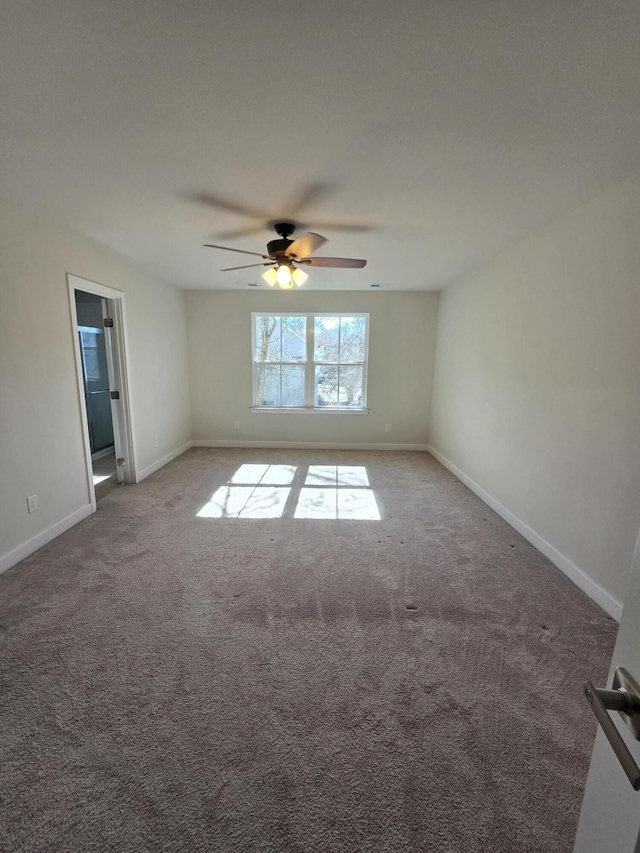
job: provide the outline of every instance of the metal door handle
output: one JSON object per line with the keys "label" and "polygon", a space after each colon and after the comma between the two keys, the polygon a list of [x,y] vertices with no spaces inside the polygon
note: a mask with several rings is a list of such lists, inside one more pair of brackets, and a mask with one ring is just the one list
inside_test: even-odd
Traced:
{"label": "metal door handle", "polygon": [[624,668],[618,667],[615,671],[612,689],[595,688],[590,681],[586,682],[584,689],[585,696],[590,703],[595,715],[634,789],[640,791],[640,770],[619,732],[608,714],[609,710],[618,711],[625,722],[632,730],[636,740],[640,740],[640,687]]}

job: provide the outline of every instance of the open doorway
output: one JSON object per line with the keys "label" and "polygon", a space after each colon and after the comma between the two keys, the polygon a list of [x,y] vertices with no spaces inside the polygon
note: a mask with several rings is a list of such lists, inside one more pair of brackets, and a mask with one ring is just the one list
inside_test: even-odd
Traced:
{"label": "open doorway", "polygon": [[123,482],[122,472],[116,462],[113,422],[111,407],[111,389],[108,365],[110,360],[107,351],[108,340],[104,323],[108,316],[106,300],[98,295],[75,289],[75,299],[84,389],[84,398],[88,427],[92,466],[92,476],[97,504]]}
{"label": "open doorway", "polygon": [[133,446],[126,372],[123,293],[73,276],[68,276],[81,412],[84,430],[88,483],[92,508],[123,484],[135,482],[135,467],[133,461]]}

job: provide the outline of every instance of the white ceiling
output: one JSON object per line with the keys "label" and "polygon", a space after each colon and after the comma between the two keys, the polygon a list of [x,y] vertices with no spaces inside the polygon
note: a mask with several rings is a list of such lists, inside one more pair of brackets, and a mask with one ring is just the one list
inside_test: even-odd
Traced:
{"label": "white ceiling", "polygon": [[[305,288],[368,289],[373,282],[407,290],[440,289],[525,235],[640,170],[640,3],[567,0],[330,0],[287,4],[270,0],[3,0],[0,33],[0,191],[7,199],[90,236],[137,260],[161,278],[188,288],[245,288],[249,282],[261,282],[260,269],[221,273],[220,268],[243,262],[241,255],[201,248],[207,240],[259,252],[274,235],[265,228],[265,220],[288,216],[331,239],[317,254],[368,258],[365,270],[314,269]],[[260,212],[250,217],[221,207],[222,202]],[[251,226],[258,228],[254,235],[218,237]],[[353,225],[354,231],[328,230],[330,225]],[[297,211],[295,200],[306,195],[307,203]]]}

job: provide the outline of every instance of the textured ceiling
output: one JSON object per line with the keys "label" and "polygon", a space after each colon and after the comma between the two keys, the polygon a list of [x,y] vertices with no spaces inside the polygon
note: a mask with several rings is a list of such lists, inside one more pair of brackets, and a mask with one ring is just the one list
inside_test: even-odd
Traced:
{"label": "textured ceiling", "polygon": [[[208,240],[259,252],[274,235],[264,227],[267,220],[288,216],[331,239],[317,254],[368,258],[365,270],[313,270],[306,288],[368,289],[372,283],[413,290],[441,288],[530,232],[640,170],[640,5],[636,2],[570,2],[539,0],[445,0],[391,3],[372,0],[279,3],[272,0],[227,3],[204,0],[4,0],[0,33],[0,192],[5,198],[90,236],[137,260],[155,274],[182,287],[235,289],[260,280],[259,271],[218,272],[241,261],[243,256],[201,248]],[[255,228],[253,235],[233,233]]]}

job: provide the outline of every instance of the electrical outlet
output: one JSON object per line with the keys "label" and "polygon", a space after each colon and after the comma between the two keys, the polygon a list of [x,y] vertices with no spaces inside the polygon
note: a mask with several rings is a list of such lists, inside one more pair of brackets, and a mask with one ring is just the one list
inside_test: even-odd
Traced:
{"label": "electrical outlet", "polygon": [[386,424],[385,428],[385,432],[389,433],[390,431],[391,433],[391,424]]}
{"label": "electrical outlet", "polygon": [[234,428],[235,430],[239,430],[240,428],[240,422],[238,421],[234,421]]}
{"label": "electrical outlet", "polygon": [[152,441],[153,448],[158,446],[158,438],[156,437],[154,437]]}
{"label": "electrical outlet", "polygon": [[31,513],[38,509],[38,502],[37,495],[35,494],[27,497],[28,510],[30,514]]}

